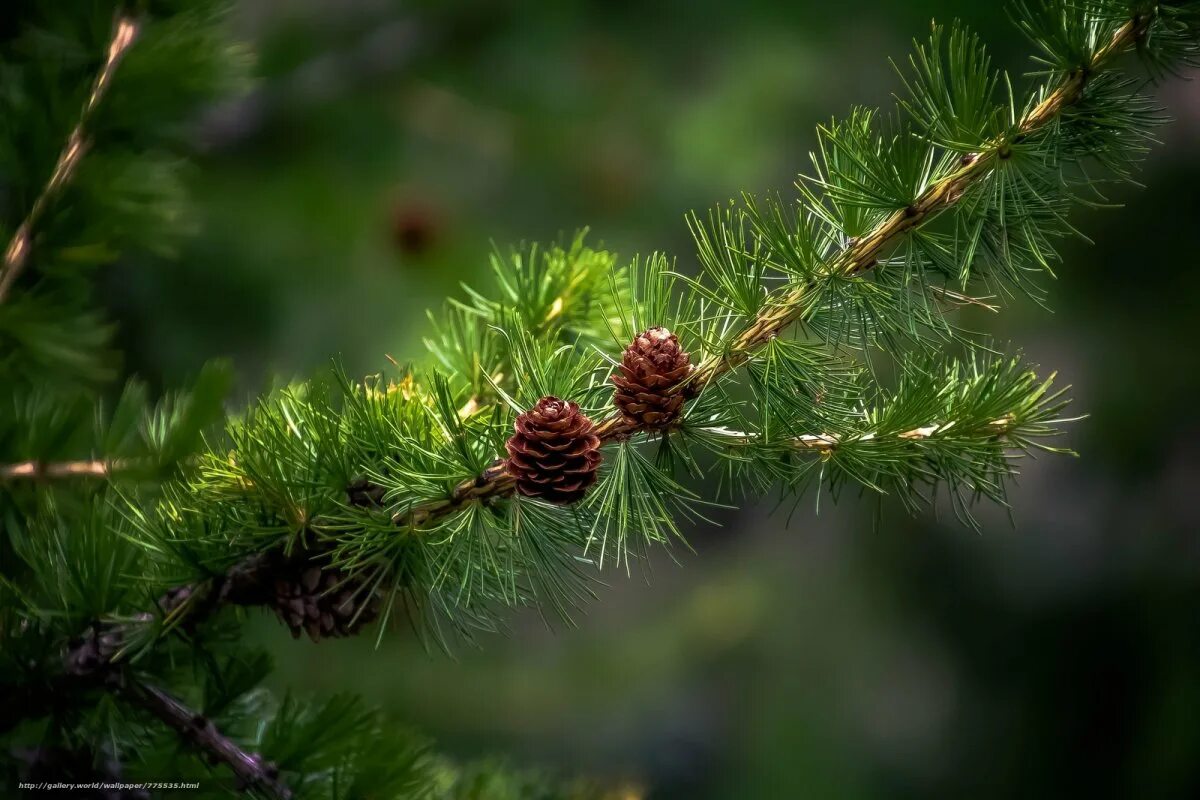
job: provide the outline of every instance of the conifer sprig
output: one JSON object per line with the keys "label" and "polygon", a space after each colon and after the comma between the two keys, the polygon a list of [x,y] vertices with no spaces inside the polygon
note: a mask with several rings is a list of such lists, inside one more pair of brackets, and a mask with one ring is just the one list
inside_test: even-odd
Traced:
{"label": "conifer sprig", "polygon": [[[1104,0],[1085,4],[1051,2],[1035,10],[1040,40],[1070,42],[1073,50],[1023,104],[1014,99],[1010,79],[992,69],[977,38],[939,31],[913,60],[906,122],[861,111],[821,129],[815,176],[802,179],[797,206],[751,199],[692,224],[703,269],[699,278],[679,276],[661,255],[620,267],[612,255],[574,241],[567,247],[519,251],[494,257],[499,298],[472,291],[451,309],[428,344],[445,372],[408,369],[401,380],[311,382],[271,395],[229,426],[229,441],[216,440],[195,474],[167,488],[161,509],[140,515],[140,535],[167,565],[187,561],[199,586],[219,581],[232,564],[229,541],[249,552],[312,547],[316,562],[351,574],[385,596],[384,620],[397,609],[435,639],[504,625],[494,606],[550,606],[566,616],[587,594],[586,571],[680,536],[679,518],[704,509],[680,478],[703,473],[709,453],[737,486],[760,492],[776,485],[798,493],[817,480],[832,492],[855,485],[920,508],[945,487],[962,519],[976,498],[1002,502],[1021,455],[1044,449],[1061,422],[1062,396],[1018,361],[974,354],[992,349],[953,327],[946,310],[1025,289],[1031,274],[1050,271],[1054,237],[1074,231],[1064,217],[1078,187],[1100,185],[1080,164],[1094,159],[1124,178],[1157,117],[1128,81],[1109,71],[1120,54],[1163,47],[1185,60],[1194,54],[1195,20],[1179,9]],[[575,402],[607,449],[597,485],[580,503],[558,508],[519,495],[503,452],[514,419],[549,396]],[[654,348],[676,336],[680,344],[663,366],[686,350],[700,354],[698,368],[666,385],[653,375]],[[623,410],[615,413],[610,378],[619,348],[636,339],[639,350],[625,363]],[[648,408],[676,409],[673,392],[687,398],[677,418],[638,417]],[[889,390],[873,360],[889,358],[901,380]],[[967,357],[948,356],[946,342],[964,346]],[[991,285],[991,295],[972,290],[979,279]],[[525,464],[525,480],[534,480],[539,465]],[[547,457],[544,469],[555,470],[563,459]],[[648,406],[636,394],[658,392]]]}

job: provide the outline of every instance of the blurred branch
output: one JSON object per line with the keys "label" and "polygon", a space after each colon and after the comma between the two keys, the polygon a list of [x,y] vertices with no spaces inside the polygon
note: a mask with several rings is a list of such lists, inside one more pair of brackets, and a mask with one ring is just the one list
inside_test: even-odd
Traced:
{"label": "blurred branch", "polygon": [[246,751],[220,732],[212,721],[203,715],[190,709],[177,699],[159,688],[130,679],[120,692],[135,704],[149,712],[173,730],[186,742],[214,763],[223,763],[237,776],[243,789],[257,789],[279,800],[290,800],[293,795],[289,787],[280,780],[278,766],[264,760],[258,753]]}
{"label": "blurred branch", "polygon": [[[156,607],[161,616],[164,633],[184,625],[190,631],[226,605],[252,606],[265,604],[270,597],[276,564],[270,552],[259,552],[241,559],[220,575],[172,587],[158,598]],[[143,613],[125,621],[104,623],[92,628],[65,653],[64,662],[67,672],[80,677],[102,674],[116,661],[123,659],[135,642],[135,633],[158,620],[158,615]]]}
{"label": "blurred branch", "polygon": [[111,477],[116,473],[135,467],[137,462],[122,460],[118,461],[100,460],[78,460],[59,462],[43,462],[34,460],[5,465],[0,465],[0,481],[7,481],[24,479],[41,480],[66,479],[80,477],[91,477],[104,478]]}
{"label": "blurred branch", "polygon": [[220,575],[173,587],[161,595],[155,603],[159,614],[141,613],[117,622],[98,623],[70,642],[62,658],[63,671],[48,677],[41,671],[28,683],[0,688],[0,706],[5,712],[0,718],[0,734],[24,720],[42,715],[53,709],[77,687],[95,685],[114,677],[114,670],[139,643],[138,634],[143,631],[152,632],[149,627],[161,619],[164,633],[180,628],[191,630],[227,605],[251,606],[264,604],[268,599],[274,576],[270,553],[256,553],[240,560]]}
{"label": "blurred branch", "polygon": [[53,197],[71,180],[88,146],[85,130],[86,124],[103,97],[121,60],[136,38],[139,29],[138,24],[131,16],[121,16],[116,20],[104,63],[96,77],[78,122],[71,132],[46,185],[35,201],[27,217],[18,227],[5,252],[0,268],[0,303],[4,302],[11,287],[26,267],[32,246],[33,232]]}

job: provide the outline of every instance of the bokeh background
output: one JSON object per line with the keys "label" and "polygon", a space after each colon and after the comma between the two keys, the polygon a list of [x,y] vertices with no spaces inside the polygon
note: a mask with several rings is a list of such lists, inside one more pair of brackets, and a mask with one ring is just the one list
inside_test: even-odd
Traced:
{"label": "bokeh background", "polygon": [[[689,536],[694,548],[655,558],[647,576],[612,573],[599,601],[574,629],[550,631],[535,616],[513,618],[513,632],[454,654],[429,653],[402,631],[371,641],[295,643],[265,615],[249,631],[277,652],[276,688],[312,693],[354,689],[462,757],[493,753],[564,772],[627,781],[653,798],[1200,797],[1200,264],[1200,84],[1174,81],[1155,90],[1175,118],[1140,176],[1148,188],[1123,187],[1112,195],[1125,209],[1078,213],[1075,221],[1095,243],[1070,242],[1049,299],[1053,315],[1022,300],[979,323],[1073,385],[1079,420],[1065,439],[1082,457],[1030,461],[1012,497],[1013,512],[985,511],[982,534],[930,515],[914,519],[868,500],[775,510],[769,502],[728,513]],[[999,63],[1019,74],[1028,68],[1027,51],[1000,4],[938,0],[861,0],[852,4],[713,0],[400,3],[383,0],[238,0],[231,24],[255,55],[256,82],[248,94],[196,112],[193,184],[197,230],[175,259],[121,262],[105,278],[103,297],[121,323],[128,370],[170,387],[216,356],[232,358],[246,399],[276,376],[302,377],[337,357],[358,374],[421,355],[426,315],[464,282],[485,283],[490,247],[557,238],[589,225],[590,239],[629,255],[661,248],[695,267],[682,215],[747,191],[786,191],[806,163],[815,124],[859,104],[888,103],[899,83],[887,59],[902,59],[933,20],[961,19],[984,34]]]}

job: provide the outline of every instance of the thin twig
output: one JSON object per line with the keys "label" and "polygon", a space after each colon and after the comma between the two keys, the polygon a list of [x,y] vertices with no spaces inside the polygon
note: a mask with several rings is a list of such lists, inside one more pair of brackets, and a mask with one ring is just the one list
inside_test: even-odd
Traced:
{"label": "thin twig", "polygon": [[101,623],[74,642],[63,656],[67,673],[82,677],[92,676],[105,673],[129,656],[130,648],[138,646],[136,631],[161,619],[163,634],[179,629],[192,630],[227,605],[240,606],[259,606],[270,599],[278,550],[253,553],[242,558],[221,574],[173,587],[160,596],[156,603],[158,614],[143,613],[122,621]]}
{"label": "thin twig", "polygon": [[930,291],[947,303],[958,306],[965,306],[969,305],[979,307],[993,313],[998,313],[1001,306],[986,301],[994,299],[993,295],[982,297],[975,297],[937,286],[929,286]]}
{"label": "thin twig", "polygon": [[13,284],[26,267],[32,246],[34,231],[50,202],[72,179],[88,146],[85,130],[87,123],[109,87],[118,65],[136,38],[139,28],[137,21],[129,16],[120,16],[116,21],[105,60],[95,79],[79,120],[71,132],[47,183],[33,204],[26,218],[18,227],[5,251],[0,267],[0,305],[4,302]]}
{"label": "thin twig", "polygon": [[60,462],[45,462],[33,460],[0,466],[0,481],[7,481],[24,479],[45,480],[91,477],[106,478],[131,468],[136,462],[124,460],[76,460]]}
{"label": "thin twig", "polygon": [[290,800],[293,795],[289,787],[280,780],[278,766],[263,759],[261,755],[245,750],[219,731],[210,719],[190,709],[180,701],[162,689],[131,679],[126,681],[120,693],[136,705],[146,710],[176,732],[186,742],[214,763],[223,763],[238,777],[243,789],[256,788],[279,800]]}
{"label": "thin twig", "polygon": [[[870,441],[882,438],[878,433],[869,432],[844,440],[832,433],[803,434],[790,439],[787,443],[796,450],[809,450],[824,453],[830,453],[845,444]],[[896,439],[917,442],[930,439],[955,427],[956,421],[949,421],[915,428],[894,435]],[[757,433],[739,431],[726,428],[707,428],[706,430],[727,439],[729,444],[738,445],[747,445],[755,443],[760,437]],[[1012,431],[1016,421],[1011,414],[992,421],[986,425],[991,436],[1000,438]]]}

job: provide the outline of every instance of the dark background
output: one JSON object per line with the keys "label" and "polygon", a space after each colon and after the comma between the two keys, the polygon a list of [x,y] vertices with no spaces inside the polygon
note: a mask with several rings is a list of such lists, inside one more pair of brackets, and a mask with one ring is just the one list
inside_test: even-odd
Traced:
{"label": "dark background", "polygon": [[[1122,187],[1112,195],[1125,209],[1081,212],[1074,219],[1095,244],[1069,241],[1046,311],[1020,299],[980,324],[1074,386],[1076,421],[1064,440],[1081,458],[1046,457],[1024,464],[1011,515],[985,509],[982,534],[930,515],[914,519],[867,499],[773,513],[770,501],[732,513],[689,537],[696,550],[656,558],[651,581],[612,572],[599,602],[575,629],[550,632],[534,616],[513,618],[514,632],[448,656],[426,652],[402,630],[373,641],[293,643],[273,620],[256,617],[249,634],[277,651],[277,686],[304,692],[354,689],[463,757],[493,752],[563,771],[628,781],[654,798],[781,797],[1200,797],[1200,368],[1196,353],[1200,319],[1200,84],[1173,81],[1155,90],[1174,118],[1140,177],[1148,188]],[[961,19],[983,34],[999,62],[1019,76],[1028,68],[1027,49],[999,4],[882,0],[850,4],[750,2],[485,2],[406,4],[376,0],[240,1],[232,24],[255,54],[257,82],[249,95],[197,112],[194,190],[197,232],[173,261],[126,261],[112,270],[102,291],[122,326],[129,370],[172,386],[214,356],[232,356],[245,400],[274,376],[302,377],[337,356],[356,374],[421,354],[425,315],[463,282],[485,283],[490,246],[556,238],[590,225],[590,239],[628,255],[662,248],[695,268],[683,216],[745,191],[785,191],[806,164],[815,125],[860,104],[888,103],[900,84],[887,59],[903,60],[931,20]]]}

